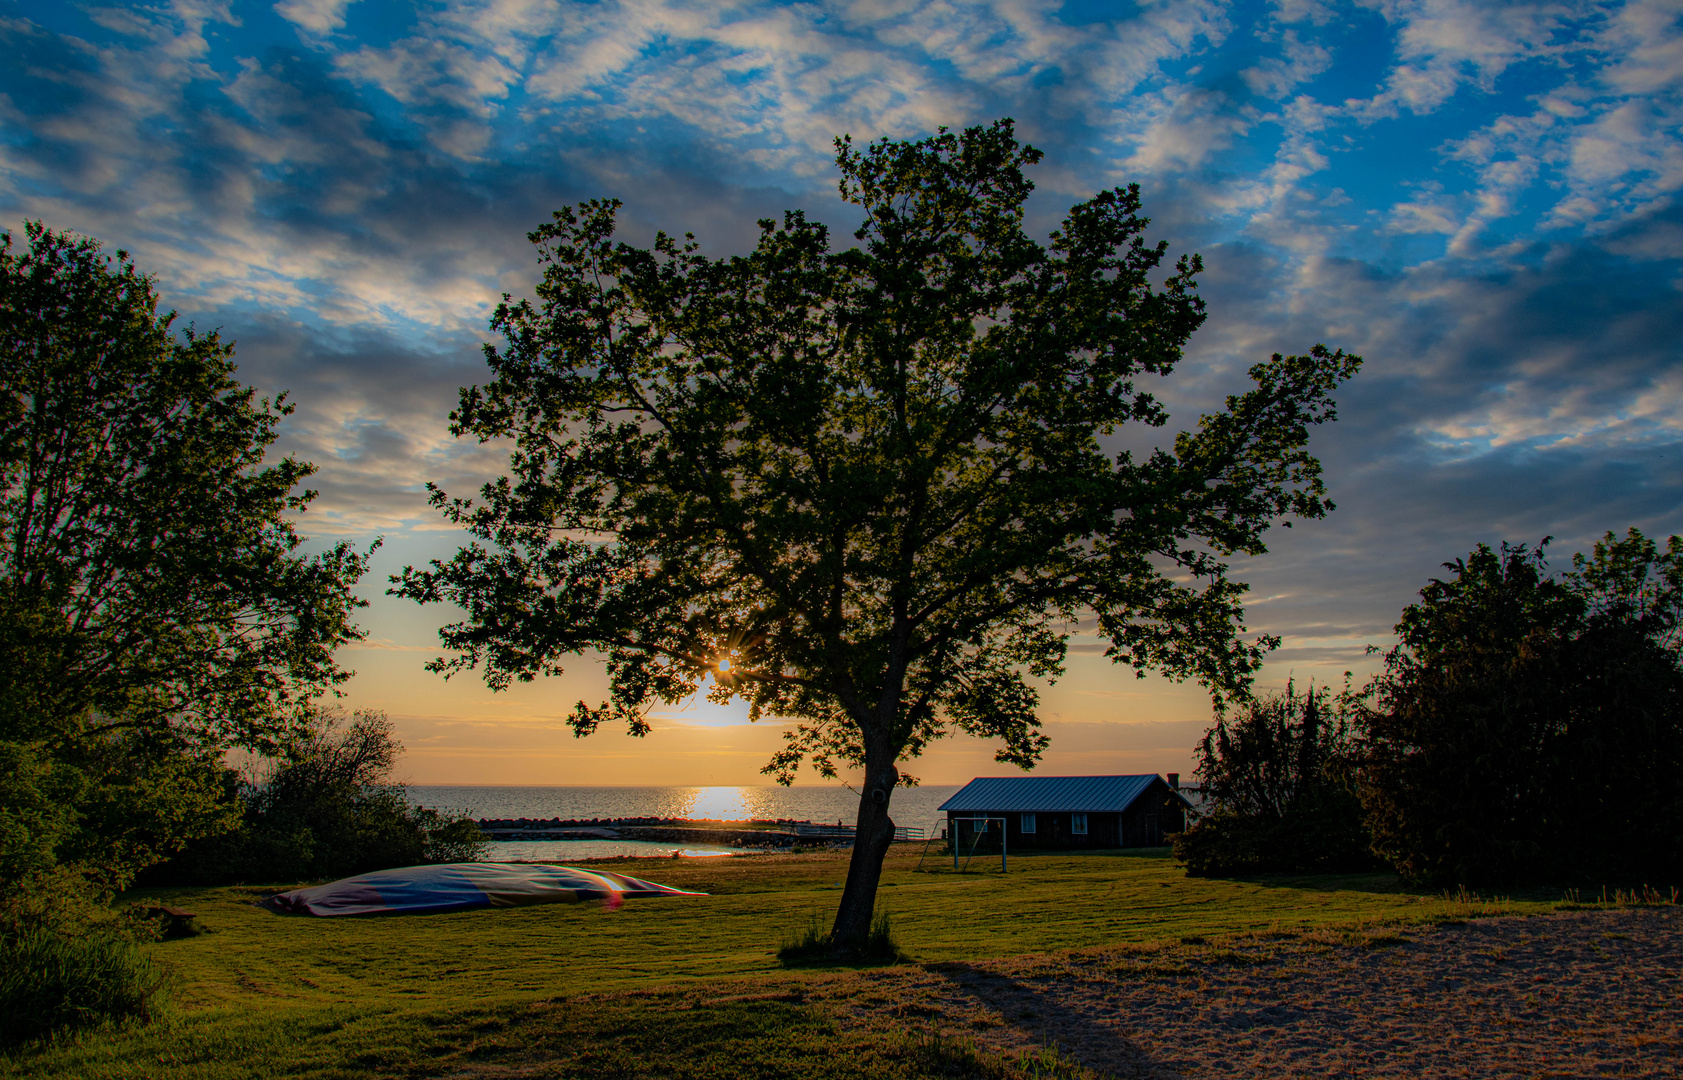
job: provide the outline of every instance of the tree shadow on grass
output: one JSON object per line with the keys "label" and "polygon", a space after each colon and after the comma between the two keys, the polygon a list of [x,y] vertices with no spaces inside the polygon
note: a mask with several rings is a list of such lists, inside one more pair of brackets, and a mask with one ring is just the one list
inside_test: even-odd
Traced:
{"label": "tree shadow on grass", "polygon": [[955,991],[998,1015],[1030,1041],[1044,1047],[1054,1047],[1062,1056],[1109,1077],[1145,1080],[1181,1080],[1182,1074],[1171,1065],[1155,1060],[1145,1049],[1122,1033],[1124,1025],[1106,1022],[1058,995],[1053,988],[1045,987],[964,962],[945,962],[925,965],[926,971],[947,979]]}

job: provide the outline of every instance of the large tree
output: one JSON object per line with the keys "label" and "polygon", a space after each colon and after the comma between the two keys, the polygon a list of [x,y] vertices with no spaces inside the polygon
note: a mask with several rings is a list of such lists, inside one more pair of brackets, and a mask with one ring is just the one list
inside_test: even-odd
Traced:
{"label": "large tree", "polygon": [[1367,717],[1361,790],[1376,848],[1411,879],[1430,885],[1493,885],[1519,881],[1677,883],[1683,878],[1683,548],[1683,538],[1672,536],[1664,550],[1633,528],[1622,540],[1610,533],[1563,576],[1549,573],[1542,546],[1480,546],[1422,589],[1420,602],[1405,609],[1383,675],[1375,682],[1379,704]]}
{"label": "large tree", "polygon": [[828,777],[844,765],[863,770],[854,854],[831,939],[840,953],[865,940],[893,823],[888,813],[902,764],[952,728],[999,741],[998,760],[1029,769],[1044,750],[1034,682],[1061,672],[1067,634],[1079,622],[1108,635],[1115,661],[1240,691],[1269,643],[1242,640],[1242,584],[1228,578],[1224,555],[1263,552],[1263,531],[1284,514],[1318,518],[1330,508],[1306,434],[1333,414],[1329,393],[1360,361],[1322,348],[1253,367],[1255,388],[1143,457],[1100,444],[1126,424],[1162,427],[1166,410],[1136,380],[1169,374],[1205,313],[1194,291],[1196,255],[1163,270],[1166,244],[1146,245],[1137,187],[1111,189],[1073,207],[1046,247],[1022,231],[1028,167],[1041,158],[1003,122],[916,141],[836,142],[841,197],[865,212],[853,245],[834,250],[827,229],[796,211],[762,223],[759,244],[745,257],[707,258],[693,239],[658,235],[651,250],[613,242],[617,201],[584,202],[530,234],[545,268],[535,301],[505,299],[491,322],[506,344],[485,349],[494,380],[463,391],[451,428],[457,435],[514,441],[509,472],[471,501],[433,493],[447,517],[485,542],[400,578],[399,594],[462,605],[466,619],[443,630],[445,673],[482,665],[491,686],[558,672],[569,654],[605,654],[612,699],[571,714],[580,736],[613,719],[642,734],[652,704],[682,700],[711,679],[713,698],[745,697],[754,716],[797,721],[767,771],[788,784],[804,759]]}
{"label": "large tree", "polygon": [[298,487],[313,469],[291,458],[265,460],[288,405],[262,400],[235,379],[232,348],[214,333],[172,331],[173,313],[160,313],[154,284],[121,251],[111,260],[95,241],[29,225],[27,251],[14,251],[10,233],[0,242],[0,747],[16,777],[36,776],[40,783],[5,798],[0,817],[33,800],[60,813],[63,837],[56,850],[0,863],[25,869],[60,857],[83,862],[113,884],[219,820],[219,756],[230,744],[271,751],[295,729],[301,705],[345,676],[332,658],[335,647],[356,638],[353,586],[366,559],[343,544],[310,557],[292,521],[313,496]]}

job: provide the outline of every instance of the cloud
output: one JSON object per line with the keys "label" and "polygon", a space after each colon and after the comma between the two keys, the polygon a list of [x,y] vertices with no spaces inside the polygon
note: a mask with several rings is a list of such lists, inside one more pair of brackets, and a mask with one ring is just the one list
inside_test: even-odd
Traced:
{"label": "cloud", "polygon": [[1253,93],[1278,100],[1287,98],[1295,88],[1323,73],[1331,66],[1333,53],[1328,48],[1300,41],[1295,31],[1287,31],[1284,37],[1283,56],[1266,58],[1261,63],[1243,70],[1239,75]]}
{"label": "cloud", "polygon": [[357,0],[283,0],[272,9],[283,18],[311,34],[324,35],[343,28],[346,24],[346,9]]}
{"label": "cloud", "polygon": [[854,211],[834,199],[830,139],[912,135],[1008,115],[1048,154],[1029,213],[1037,231],[1100,186],[1141,180],[1154,238],[1205,254],[1212,317],[1164,394],[1182,419],[1244,387],[1243,369],[1274,351],[1301,352],[1319,340],[1364,353],[1369,366],[1341,395],[1341,421],[1314,435],[1339,511],[1276,535],[1272,554],[1237,571],[1256,585],[1255,629],[1287,635],[1283,665],[1357,665],[1436,566],[1480,541],[1560,535],[1562,552],[1611,528],[1679,529],[1680,310],[1683,40],[1675,4],[1377,2],[1358,35],[1347,10],[1306,2],[1254,5],[1165,0],[1077,26],[1052,2],[757,2],[451,0],[417,7],[408,24],[379,40],[354,35],[346,4],[291,1],[284,36],[233,43],[227,5],[140,6],[96,13],[72,36],[17,18],[0,23],[13,63],[0,72],[0,202],[12,223],[31,216],[129,248],[184,316],[238,338],[242,376],[267,391],[290,389],[298,405],[278,448],[321,465],[305,530],[317,536],[386,534],[417,549],[447,542],[421,482],[465,495],[504,465],[503,448],[459,443],[444,430],[458,387],[485,378],[478,347],[500,294],[529,292],[538,268],[523,235],[559,205],[598,195],[626,198],[625,237],[645,244],[655,229],[694,230],[711,255],[751,244],[755,219],[801,206],[847,235]]}
{"label": "cloud", "polygon": [[1381,92],[1372,99],[1350,103],[1357,114],[1367,120],[1396,115],[1400,108],[1420,115],[1438,110],[1465,84],[1489,90],[1499,76],[1521,62],[1558,59],[1568,48],[1556,40],[1572,19],[1590,15],[1590,5],[1548,1],[1527,3],[1491,4],[1475,0],[1372,0],[1362,4],[1378,11],[1396,29],[1395,60]]}
{"label": "cloud", "polygon": [[[1364,370],[1338,393],[1340,420],[1315,432],[1310,445],[1326,464],[1326,483],[1339,508],[1327,519],[1272,533],[1270,554],[1234,568],[1267,601],[1251,607],[1253,630],[1285,635],[1279,666],[1364,669],[1363,644],[1386,644],[1398,613],[1444,562],[1482,542],[1527,541],[1553,534],[1558,562],[1609,530],[1636,525],[1657,536],[1683,530],[1683,360],[1675,345],[1683,320],[1683,297],[1661,265],[1620,254],[1632,248],[1681,263],[1666,244],[1683,220],[1683,212],[1630,224],[1614,238],[1534,251],[1531,264],[1481,272],[1448,260],[1388,271],[1349,260],[1311,259],[1297,276],[1282,275],[1259,250],[1237,245],[1205,249],[1211,323],[1194,338],[1192,360],[1202,371],[1223,372],[1203,393],[1234,392],[1243,360],[1323,341],[1364,355]],[[1174,401],[1176,423],[1185,424],[1203,401]]]}

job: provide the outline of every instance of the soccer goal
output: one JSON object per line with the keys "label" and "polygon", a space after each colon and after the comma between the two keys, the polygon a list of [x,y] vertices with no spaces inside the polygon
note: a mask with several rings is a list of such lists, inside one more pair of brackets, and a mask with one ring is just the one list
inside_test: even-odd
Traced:
{"label": "soccer goal", "polygon": [[988,862],[996,850],[1001,857],[1001,873],[1008,870],[1008,847],[1005,817],[977,817],[951,818],[951,839],[955,871],[962,873],[967,871],[972,861],[979,856]]}

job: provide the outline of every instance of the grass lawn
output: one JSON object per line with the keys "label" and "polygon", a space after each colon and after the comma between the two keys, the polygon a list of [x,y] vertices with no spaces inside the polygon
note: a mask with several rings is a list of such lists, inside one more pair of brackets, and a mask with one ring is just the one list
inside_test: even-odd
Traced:
{"label": "grass lawn", "polygon": [[[902,1018],[885,1017],[879,1031],[840,1026],[825,1002],[848,992],[849,972],[782,967],[775,951],[812,918],[831,918],[847,867],[845,853],[682,860],[618,860],[600,865],[712,896],[631,901],[612,913],[595,904],[483,910],[436,915],[325,919],[277,916],[250,903],[269,888],[149,889],[128,897],[192,908],[209,934],[152,946],[174,973],[176,1014],[166,1025],[91,1034],[0,1060],[0,1076],[177,1078],[411,1076],[886,1077],[1083,1075],[1051,1057],[1027,1065],[977,1059],[962,1047],[921,1040]],[[933,963],[1257,931],[1553,910],[1555,903],[1541,897],[1486,902],[1410,894],[1389,874],[1231,880],[1187,879],[1164,851],[1014,857],[1008,875],[998,871],[913,873],[920,845],[900,845],[888,859],[879,901],[911,962]]]}

